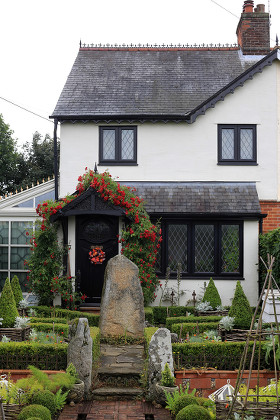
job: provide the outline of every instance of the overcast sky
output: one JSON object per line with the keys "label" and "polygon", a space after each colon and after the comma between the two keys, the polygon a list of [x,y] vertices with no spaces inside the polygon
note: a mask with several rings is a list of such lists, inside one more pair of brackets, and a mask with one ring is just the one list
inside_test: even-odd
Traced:
{"label": "overcast sky", "polygon": [[[171,1],[159,0],[105,0],[101,1],[93,0],[1,0],[0,49],[1,53],[0,72],[0,96],[48,119],[52,113],[79,49],[79,41],[87,43],[115,44],[146,43],[169,44],[236,43],[236,29],[243,6],[244,0],[175,0]],[[53,123],[27,113],[0,98],[0,112],[13,131],[20,144],[32,140],[33,132],[38,131],[42,134],[53,134]],[[271,46],[275,45],[276,32],[280,38],[280,0],[255,1],[255,5],[264,3],[267,11],[270,2],[271,24]]]}

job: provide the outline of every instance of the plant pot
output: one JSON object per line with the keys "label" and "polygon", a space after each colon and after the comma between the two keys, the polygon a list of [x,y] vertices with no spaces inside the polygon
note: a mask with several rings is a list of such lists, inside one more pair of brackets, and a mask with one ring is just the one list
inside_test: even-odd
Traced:
{"label": "plant pot", "polygon": [[71,402],[78,403],[83,399],[84,393],[84,382],[80,380],[74,384],[72,388],[68,394],[67,398],[67,402],[69,403]]}
{"label": "plant pot", "polygon": [[167,394],[173,394],[177,389],[178,391],[178,386],[171,387],[167,387],[156,383],[154,387],[154,399],[157,403],[162,405],[165,406],[166,404],[166,397],[165,392],[169,393]]}

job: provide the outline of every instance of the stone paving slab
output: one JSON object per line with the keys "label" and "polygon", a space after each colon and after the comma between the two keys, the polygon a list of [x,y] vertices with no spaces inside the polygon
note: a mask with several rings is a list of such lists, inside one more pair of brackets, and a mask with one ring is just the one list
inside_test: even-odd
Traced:
{"label": "stone paving slab", "polygon": [[172,420],[168,410],[154,407],[151,403],[144,402],[136,400],[130,401],[95,401],[80,403],[73,407],[67,406],[66,405],[58,420],[77,420],[78,414],[87,413],[86,420],[145,420],[145,414],[151,414],[154,416],[154,420]]}
{"label": "stone paving slab", "polygon": [[105,344],[101,344],[100,348],[101,352],[100,363],[100,367],[98,370],[98,374],[105,374],[109,373],[113,375],[118,375],[122,373],[123,375],[132,374],[137,374],[141,375],[144,365],[144,346],[139,345],[114,346]]}

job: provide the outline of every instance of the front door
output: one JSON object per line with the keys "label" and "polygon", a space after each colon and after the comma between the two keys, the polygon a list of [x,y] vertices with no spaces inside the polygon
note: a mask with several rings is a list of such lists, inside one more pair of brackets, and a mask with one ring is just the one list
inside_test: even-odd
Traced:
{"label": "front door", "polygon": [[[76,271],[77,279],[80,284],[80,291],[87,296],[85,303],[90,304],[100,303],[104,279],[104,274],[107,263],[109,259],[118,254],[118,240],[117,236],[118,232],[118,217],[99,215],[89,215],[85,216],[76,216]],[[95,264],[90,262],[89,253],[94,247],[100,247],[105,253],[105,261],[101,264]]]}

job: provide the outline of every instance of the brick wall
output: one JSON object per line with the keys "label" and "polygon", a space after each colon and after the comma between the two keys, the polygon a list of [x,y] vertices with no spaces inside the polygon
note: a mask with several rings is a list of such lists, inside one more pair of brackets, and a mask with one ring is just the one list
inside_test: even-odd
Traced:
{"label": "brick wall", "polygon": [[263,213],[267,214],[267,217],[263,219],[263,233],[265,233],[269,231],[277,228],[280,227],[280,202],[272,201],[260,201],[261,211]]}

